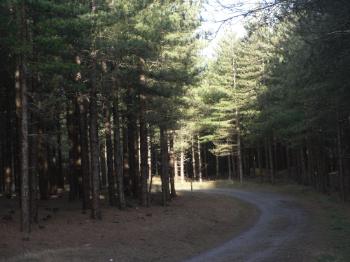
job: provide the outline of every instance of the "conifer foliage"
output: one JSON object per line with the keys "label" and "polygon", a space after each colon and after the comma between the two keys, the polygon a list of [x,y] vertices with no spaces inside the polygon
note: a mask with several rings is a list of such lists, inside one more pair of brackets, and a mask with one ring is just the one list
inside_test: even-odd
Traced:
{"label": "conifer foliage", "polygon": [[[0,150],[0,192],[12,198],[17,192],[21,195],[22,231],[29,232],[38,215],[37,201],[68,190],[69,201],[81,200],[83,210],[91,209],[91,219],[102,219],[101,204],[104,195],[108,196],[108,203],[125,209],[127,200],[134,198],[143,206],[150,204],[149,157],[156,154],[161,163],[162,186],[164,205],[171,200],[169,185],[170,173],[168,144],[171,138],[171,133],[182,114],[176,106],[184,94],[186,86],[190,85],[195,74],[196,36],[195,31],[199,24],[198,17],[201,6],[199,1],[126,1],[122,0],[60,1],[53,0],[25,1],[8,0],[0,3],[1,58],[4,62],[1,66],[1,100],[0,121],[1,127]],[[176,195],[172,186],[172,196]]]}

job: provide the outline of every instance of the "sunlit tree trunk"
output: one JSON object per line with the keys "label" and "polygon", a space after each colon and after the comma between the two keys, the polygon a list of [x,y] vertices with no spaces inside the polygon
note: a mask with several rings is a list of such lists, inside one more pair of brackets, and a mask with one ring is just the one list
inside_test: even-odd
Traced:
{"label": "sunlit tree trunk", "polygon": [[184,150],[185,149],[181,148],[180,159],[180,175],[181,183],[183,184],[185,180],[185,161],[184,157],[185,158]]}
{"label": "sunlit tree trunk", "polygon": [[174,164],[175,166],[174,156],[175,158],[174,149],[174,145],[173,136],[171,136],[168,140],[168,152],[170,152],[169,163],[170,182],[170,187],[171,193],[170,193],[172,198],[176,197],[175,181]]}
{"label": "sunlit tree trunk", "polygon": [[199,135],[197,139],[198,145],[198,170],[199,182],[202,183],[202,163],[201,148],[199,137]]}
{"label": "sunlit tree trunk", "polygon": [[161,171],[162,191],[162,201],[163,205],[166,205],[167,201],[171,200],[170,199],[169,178],[169,157],[168,152],[167,137],[166,130],[162,127],[160,127],[160,135],[161,155]]}
{"label": "sunlit tree trunk", "polygon": [[147,189],[148,171],[149,173],[148,164],[148,140],[147,142],[148,137],[145,116],[145,112],[146,108],[145,107],[146,99],[145,95],[141,94],[140,96],[139,103],[140,107],[139,108],[139,112],[140,134],[140,151],[141,173],[141,182],[140,180],[141,193],[140,198],[142,207],[147,205],[147,195],[148,191]]}
{"label": "sunlit tree trunk", "polygon": [[151,137],[149,136],[147,137],[148,145],[148,180],[149,182],[152,176],[152,158],[151,143]]}
{"label": "sunlit tree trunk", "polygon": [[193,180],[195,180],[197,178],[196,161],[196,155],[195,148],[194,137],[192,137],[191,139],[191,143],[192,159],[192,169],[193,171],[192,176],[193,174],[192,179]]}

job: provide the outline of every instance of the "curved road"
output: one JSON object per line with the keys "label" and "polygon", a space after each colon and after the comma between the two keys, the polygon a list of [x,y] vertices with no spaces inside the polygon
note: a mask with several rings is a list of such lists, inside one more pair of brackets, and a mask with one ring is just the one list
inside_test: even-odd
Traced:
{"label": "curved road", "polygon": [[302,242],[305,236],[307,225],[306,215],[303,209],[299,207],[296,201],[289,197],[274,193],[254,192],[232,189],[214,189],[212,190],[202,190],[201,192],[220,194],[231,196],[254,205],[260,210],[260,215],[256,223],[250,228],[231,240],[218,247],[186,260],[186,262],[222,262],[226,261],[243,262],[268,262],[307,261],[302,246]]}

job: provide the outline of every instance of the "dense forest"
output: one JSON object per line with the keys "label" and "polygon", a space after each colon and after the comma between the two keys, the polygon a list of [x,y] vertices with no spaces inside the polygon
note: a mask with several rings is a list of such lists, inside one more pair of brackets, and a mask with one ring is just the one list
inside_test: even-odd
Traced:
{"label": "dense forest", "polygon": [[[246,35],[239,39],[228,29],[218,46],[214,58],[204,58],[200,51],[206,43],[209,34],[200,29],[203,1],[163,0],[89,0],[48,0],[26,1],[7,0],[0,3],[0,145],[0,192],[3,196],[20,199],[22,231],[29,232],[38,215],[38,199],[45,200],[54,195],[66,194],[69,201],[81,201],[82,210],[91,210],[91,219],[101,219],[101,196],[105,196],[110,205],[125,209],[128,199],[135,199],[143,206],[150,205],[153,176],[159,176],[161,181],[161,199],[164,206],[176,196],[175,182],[198,181],[205,179],[236,179],[242,183],[248,177],[274,184],[281,180],[292,181],[311,186],[324,193],[336,193],[345,201],[350,190],[350,91],[349,87],[350,45],[350,3],[339,0],[283,0],[262,4],[255,8],[238,14],[246,18]],[[234,9],[234,5],[221,8]]]}

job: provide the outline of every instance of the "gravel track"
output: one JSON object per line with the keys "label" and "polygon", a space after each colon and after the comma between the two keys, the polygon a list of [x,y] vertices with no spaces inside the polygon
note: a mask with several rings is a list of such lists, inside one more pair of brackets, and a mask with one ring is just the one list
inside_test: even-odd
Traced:
{"label": "gravel track", "polygon": [[293,262],[310,261],[303,246],[303,241],[307,236],[306,234],[308,225],[306,213],[293,198],[286,196],[274,193],[246,191],[234,189],[214,189],[212,190],[203,190],[203,192],[209,193],[222,194],[236,198],[256,206],[260,210],[260,215],[256,223],[250,228],[231,240],[218,247],[193,257],[184,261],[189,262],[222,262],[226,261],[241,262],[266,262]]}

